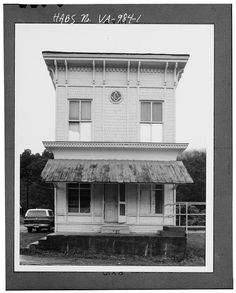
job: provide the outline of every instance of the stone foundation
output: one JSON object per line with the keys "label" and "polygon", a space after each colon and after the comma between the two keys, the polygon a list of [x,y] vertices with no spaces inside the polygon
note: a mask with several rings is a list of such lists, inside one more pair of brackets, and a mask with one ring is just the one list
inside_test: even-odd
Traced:
{"label": "stone foundation", "polygon": [[153,256],[157,256],[176,257],[180,258],[184,257],[186,248],[186,236],[184,231],[169,231],[166,229],[157,235],[135,235],[127,234],[129,235],[111,234],[61,234],[53,233],[35,243],[30,245],[30,250],[37,249],[62,252],[68,253],[72,252],[77,253],[89,252],[93,253],[112,254],[132,255]]}

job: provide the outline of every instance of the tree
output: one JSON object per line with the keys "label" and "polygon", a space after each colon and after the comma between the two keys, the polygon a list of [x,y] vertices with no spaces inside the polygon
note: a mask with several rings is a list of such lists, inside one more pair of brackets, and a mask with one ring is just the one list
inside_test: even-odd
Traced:
{"label": "tree", "polygon": [[31,150],[25,150],[20,156],[20,203],[22,207],[22,212],[25,213],[27,209],[32,208],[48,208],[53,209],[54,205],[54,198],[53,185],[45,183],[41,178],[41,173],[48,159],[53,159],[53,154],[45,149],[41,155],[38,153],[32,154]]}
{"label": "tree", "polygon": [[193,201],[204,202],[206,199],[206,151],[185,151],[176,159],[183,161],[184,164],[188,172],[192,178],[194,182],[193,184],[185,184],[177,186],[177,193],[176,195],[177,201]]}

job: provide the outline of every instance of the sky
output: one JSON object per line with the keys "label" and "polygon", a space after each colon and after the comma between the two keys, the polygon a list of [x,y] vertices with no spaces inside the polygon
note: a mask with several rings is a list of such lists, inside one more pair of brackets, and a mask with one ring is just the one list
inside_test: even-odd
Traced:
{"label": "sky", "polygon": [[16,24],[15,63],[15,136],[16,148],[20,153],[27,149],[31,149],[33,153],[44,151],[42,140],[55,140],[55,91],[42,55],[42,51],[102,52],[139,53],[190,54],[190,58],[176,90],[176,142],[189,142],[189,149],[199,149],[206,148],[213,133],[213,102],[214,58],[214,25],[147,25],[81,24]]}

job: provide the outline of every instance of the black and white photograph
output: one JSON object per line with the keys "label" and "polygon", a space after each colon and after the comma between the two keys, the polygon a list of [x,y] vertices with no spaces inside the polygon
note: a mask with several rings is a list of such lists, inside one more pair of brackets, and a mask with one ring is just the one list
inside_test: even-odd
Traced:
{"label": "black and white photograph", "polygon": [[[108,279],[96,289],[137,289],[136,285],[127,287],[118,281],[132,275],[133,284],[139,272],[145,277],[163,276],[163,282],[170,275],[209,278],[215,274],[221,258],[227,262],[230,252],[231,222],[224,221],[224,214],[231,207],[230,179],[230,147],[225,147],[230,141],[231,133],[227,123],[231,121],[229,103],[223,104],[229,96],[222,96],[221,107],[219,97],[223,90],[223,80],[217,84],[220,61],[223,70],[229,55],[219,57],[219,26],[214,25],[215,14],[221,13],[216,5],[208,5],[209,21],[175,21],[175,13],[172,21],[155,20],[150,7],[163,9],[163,13],[171,7],[154,5],[142,10],[143,6],[95,5],[90,6],[70,5],[20,5],[18,21],[14,20],[14,66],[14,74],[12,80],[7,77],[7,83],[14,85],[14,106],[7,115],[13,110],[14,148],[7,148],[14,153],[14,180],[11,184],[15,194],[7,202],[8,208],[11,200],[14,211],[11,216],[13,233],[11,251],[13,270],[21,276],[31,276],[30,285],[11,286],[11,288],[40,289],[65,289],[96,288],[92,284],[78,285],[77,281],[62,285],[59,276],[61,272],[70,277],[92,275]],[[185,282],[183,277],[182,285],[178,285],[178,278],[169,284],[171,288],[196,288],[200,286]],[[34,285],[35,278],[42,273],[47,283]],[[228,240],[219,239],[219,229],[225,227],[222,236],[227,234]],[[52,285],[48,278],[55,275],[58,285]],[[182,6],[185,15],[189,5],[176,5],[178,12]],[[154,288],[146,281],[143,286],[138,281],[140,288]],[[158,289],[170,288],[160,281]],[[222,197],[225,191],[225,199],[219,204],[219,192]],[[222,286],[231,286],[225,276],[225,282]],[[203,11],[206,6],[202,5],[198,11]],[[225,73],[225,81],[231,75]],[[217,288],[222,285],[212,282]],[[229,93],[229,83],[225,82],[227,88]],[[5,57],[5,62],[12,62]]]}
{"label": "black and white photograph", "polygon": [[[20,255],[16,265],[24,270],[29,266],[60,266],[62,270],[76,266],[81,270],[92,269],[91,266],[109,266],[131,270],[157,270],[161,267],[187,267],[209,270],[212,266],[212,251],[207,250],[207,244],[211,246],[212,185],[213,97],[213,47],[214,34],[212,25],[141,25],[137,26],[85,25],[62,26],[38,24],[16,24],[16,143],[20,167],[19,182],[19,199],[16,203],[20,211],[18,239]],[[206,171],[206,158],[212,163]],[[208,223],[208,234],[206,240],[206,227]]]}

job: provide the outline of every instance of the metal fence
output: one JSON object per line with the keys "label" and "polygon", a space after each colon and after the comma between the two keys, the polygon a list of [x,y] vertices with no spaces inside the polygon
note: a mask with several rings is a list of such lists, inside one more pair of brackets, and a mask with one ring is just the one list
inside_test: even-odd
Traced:
{"label": "metal fence", "polygon": [[[168,224],[166,220],[168,218],[174,218],[174,223],[171,225],[179,227],[184,227],[186,231],[186,233],[191,233],[195,231],[200,231],[205,232],[206,224],[206,203],[204,202],[175,202],[177,203],[166,204],[164,205],[163,218],[163,226]],[[172,212],[172,214],[169,210],[167,213],[167,207],[173,207]]]}

